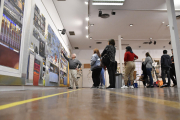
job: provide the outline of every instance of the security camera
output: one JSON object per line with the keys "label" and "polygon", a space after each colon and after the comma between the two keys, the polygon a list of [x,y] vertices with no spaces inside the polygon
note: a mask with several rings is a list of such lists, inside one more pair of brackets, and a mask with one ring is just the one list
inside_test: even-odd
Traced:
{"label": "security camera", "polygon": [[62,29],[64,30],[57,30],[59,31],[63,31],[60,33],[64,35],[66,33],[66,29]]}

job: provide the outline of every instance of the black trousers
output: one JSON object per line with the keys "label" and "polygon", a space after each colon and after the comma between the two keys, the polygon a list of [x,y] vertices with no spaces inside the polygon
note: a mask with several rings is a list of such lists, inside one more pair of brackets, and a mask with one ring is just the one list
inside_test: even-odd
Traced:
{"label": "black trousers", "polygon": [[92,69],[92,73],[93,85],[94,86],[96,87],[100,85],[100,75],[102,68],[97,68],[93,70]]}
{"label": "black trousers", "polygon": [[[175,86],[176,84],[177,86],[176,75],[175,68],[171,68],[170,71],[170,77],[172,80]],[[174,77],[175,77],[175,78],[174,79]]]}
{"label": "black trousers", "polygon": [[170,83],[170,69],[168,68],[162,68],[162,76],[163,84],[166,84],[166,78],[165,80],[166,76],[167,74],[168,82],[167,84],[169,87]]}
{"label": "black trousers", "polygon": [[109,77],[109,81],[110,87],[115,87],[115,62],[110,62],[109,66],[107,66]]}

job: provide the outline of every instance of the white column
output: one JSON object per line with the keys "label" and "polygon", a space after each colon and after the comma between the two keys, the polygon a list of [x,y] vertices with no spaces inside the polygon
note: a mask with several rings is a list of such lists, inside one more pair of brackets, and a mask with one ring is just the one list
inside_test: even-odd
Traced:
{"label": "white column", "polygon": [[176,75],[178,88],[180,88],[180,74],[178,74],[180,71],[180,51],[179,53],[180,49],[180,45],[178,33],[178,29],[177,24],[176,17],[175,13],[174,0],[166,0],[168,14],[169,24],[170,25],[169,29],[170,27],[171,41],[174,55],[175,67],[177,75],[176,73]]}
{"label": "white column", "polygon": [[121,39],[121,35],[118,36],[119,52],[119,56],[120,70],[121,74],[123,72],[122,59],[122,50]]}

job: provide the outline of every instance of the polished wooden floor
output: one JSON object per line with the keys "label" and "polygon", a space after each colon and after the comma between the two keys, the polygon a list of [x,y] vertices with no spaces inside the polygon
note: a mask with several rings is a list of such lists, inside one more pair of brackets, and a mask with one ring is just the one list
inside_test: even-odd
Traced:
{"label": "polished wooden floor", "polygon": [[[56,88],[52,89],[16,91],[0,92],[0,120],[180,120],[180,89],[174,88],[149,88],[127,89],[116,89],[106,90],[94,89],[86,88],[72,91],[65,88],[61,89]],[[45,95],[47,97],[41,97]]]}

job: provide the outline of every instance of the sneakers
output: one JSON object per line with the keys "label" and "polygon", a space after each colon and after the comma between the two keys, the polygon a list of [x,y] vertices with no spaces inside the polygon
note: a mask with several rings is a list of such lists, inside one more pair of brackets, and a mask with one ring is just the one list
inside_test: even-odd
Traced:
{"label": "sneakers", "polygon": [[153,85],[149,85],[149,86],[146,87],[148,88],[154,88],[154,86]]}
{"label": "sneakers", "polygon": [[130,86],[131,89],[134,89],[134,86]]}
{"label": "sneakers", "polygon": [[177,84],[175,84],[171,87],[177,87]]}
{"label": "sneakers", "polygon": [[105,86],[103,85],[98,87],[100,88],[98,89],[105,89]]}
{"label": "sneakers", "polygon": [[123,89],[127,89],[129,87],[124,85],[120,88]]}
{"label": "sneakers", "polygon": [[94,85],[90,88],[96,88],[98,88],[94,86]]}
{"label": "sneakers", "polygon": [[67,88],[70,89],[74,89],[71,87]]}
{"label": "sneakers", "polygon": [[168,87],[168,85],[166,84],[164,84],[159,88]]}

